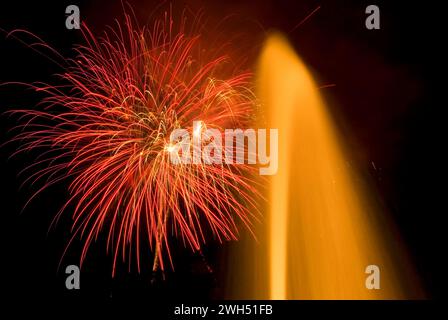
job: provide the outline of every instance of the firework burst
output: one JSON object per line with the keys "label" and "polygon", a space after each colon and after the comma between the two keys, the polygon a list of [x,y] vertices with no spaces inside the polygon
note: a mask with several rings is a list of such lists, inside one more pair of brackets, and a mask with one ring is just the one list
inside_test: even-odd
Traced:
{"label": "firework burst", "polygon": [[116,271],[117,260],[131,261],[131,252],[135,253],[138,271],[140,271],[143,242],[148,243],[153,255],[153,270],[166,268],[166,259],[172,264],[168,240],[171,235],[180,238],[187,247],[199,251],[207,239],[204,228],[208,228],[218,241],[237,239],[239,220],[250,229],[256,209],[253,173],[256,169],[246,164],[235,165],[171,164],[169,136],[174,129],[183,128],[191,131],[193,121],[200,121],[210,128],[246,128],[250,125],[255,103],[250,87],[250,73],[226,72],[226,68],[232,65],[227,56],[218,55],[206,60],[200,36],[185,32],[185,22],[175,30],[170,14],[165,14],[164,18],[156,22],[151,29],[138,28],[127,15],[123,27],[118,24],[101,38],[96,38],[84,24],[82,30],[86,44],[75,47],[77,58],[65,61],[68,65],[60,76],[61,85],[33,84],[32,89],[46,94],[38,110],[15,110],[13,114],[19,114],[21,131],[13,139],[22,143],[19,152],[40,149],[40,158],[28,168],[28,182],[45,181],[36,194],[56,183],[69,178],[69,198],[56,216],[55,220],[72,209],[72,235],[69,244],[78,236],[83,242],[81,265],[91,244],[102,233],[107,234],[107,251],[113,255],[112,276]]}

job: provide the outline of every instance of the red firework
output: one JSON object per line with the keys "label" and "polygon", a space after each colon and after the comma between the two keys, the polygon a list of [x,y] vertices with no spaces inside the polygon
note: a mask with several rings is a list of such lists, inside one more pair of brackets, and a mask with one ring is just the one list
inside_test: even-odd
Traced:
{"label": "red firework", "polygon": [[206,61],[199,35],[186,34],[183,22],[176,32],[169,14],[164,19],[157,21],[151,30],[136,28],[129,17],[125,16],[125,28],[118,25],[98,40],[84,24],[82,30],[86,44],[75,47],[77,58],[66,61],[69,65],[60,76],[62,85],[33,84],[32,88],[45,94],[40,110],[16,110],[20,115],[22,132],[13,139],[21,141],[19,152],[35,149],[44,150],[36,163],[26,169],[34,172],[26,180],[34,182],[43,179],[44,185],[35,194],[62,180],[70,177],[69,198],[56,216],[55,221],[70,207],[73,212],[72,236],[69,245],[77,235],[82,239],[81,265],[91,244],[103,232],[107,232],[107,251],[113,254],[112,276],[116,270],[116,262],[119,257],[130,262],[131,251],[136,253],[137,268],[140,272],[140,250],[144,233],[154,254],[153,270],[166,268],[163,257],[167,255],[172,266],[168,240],[169,234],[181,238],[186,246],[198,251],[205,242],[204,226],[208,227],[219,241],[238,239],[237,220],[242,221],[249,229],[255,212],[253,168],[245,164],[235,165],[171,164],[168,149],[170,133],[177,128],[192,130],[193,121],[201,121],[211,128],[246,128],[250,126],[255,104],[250,88],[250,73],[237,73],[219,78],[230,65],[228,56],[218,56]]}

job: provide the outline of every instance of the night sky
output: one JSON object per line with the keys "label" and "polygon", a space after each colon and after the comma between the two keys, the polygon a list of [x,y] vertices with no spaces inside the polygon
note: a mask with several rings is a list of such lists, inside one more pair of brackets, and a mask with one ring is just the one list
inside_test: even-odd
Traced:
{"label": "night sky", "polygon": [[[253,68],[264,35],[271,30],[282,31],[314,73],[318,84],[326,87],[320,90],[331,107],[331,111],[365,178],[372,184],[380,202],[399,230],[429,298],[443,298],[442,254],[446,253],[442,219],[446,211],[440,154],[445,146],[439,121],[446,103],[441,97],[446,57],[439,48],[446,37],[442,28],[441,9],[427,2],[418,5],[403,1],[272,1],[188,1],[187,6],[194,12],[202,8],[208,23],[214,24],[229,16],[231,23],[222,28],[222,35],[236,38],[239,43],[235,55],[245,55],[244,68]],[[49,224],[67,196],[67,184],[63,183],[44,192],[21,213],[21,209],[36,188],[27,185],[19,188],[24,179],[18,172],[33,161],[35,155],[29,154],[7,159],[18,145],[9,144],[0,148],[1,190],[1,235],[2,287],[13,300],[58,299],[68,301],[73,298],[92,297],[103,299],[138,296],[154,299],[218,299],[224,296],[225,271],[223,265],[227,246],[211,242],[206,246],[202,255],[186,250],[172,239],[176,272],[166,272],[164,281],[159,274],[153,275],[150,267],[139,275],[135,271],[128,273],[126,264],[121,265],[116,279],[110,276],[111,257],[107,256],[101,243],[92,246],[82,270],[82,290],[66,291],[63,267],[58,271],[57,266],[69,235],[68,218],[47,233]],[[102,32],[106,26],[122,16],[121,1],[67,1],[3,2],[0,9],[0,28],[8,31],[19,28],[31,31],[67,57],[73,57],[72,45],[81,41],[80,31],[65,29],[65,8],[69,3],[80,6],[81,18],[96,32]],[[13,82],[54,81],[53,75],[62,70],[51,61],[28,48],[2,31],[0,35],[0,83]],[[0,86],[0,108],[4,111],[16,108],[34,108],[42,96],[21,86]],[[381,11],[381,30],[366,30],[364,9],[370,4],[377,4]],[[140,23],[145,24],[151,12],[157,10],[157,1],[130,1]],[[1,144],[12,138],[8,131],[16,124],[14,118],[1,115]],[[63,265],[78,264],[80,244],[75,241],[63,261]],[[293,28],[318,6],[319,10],[299,27]],[[185,2],[173,2],[174,11],[179,12]]]}

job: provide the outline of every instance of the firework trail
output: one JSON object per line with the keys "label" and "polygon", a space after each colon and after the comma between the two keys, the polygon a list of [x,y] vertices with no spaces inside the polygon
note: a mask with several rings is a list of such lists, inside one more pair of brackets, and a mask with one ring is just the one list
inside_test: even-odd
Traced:
{"label": "firework trail", "polygon": [[55,218],[54,223],[70,208],[72,212],[72,236],[67,246],[77,237],[84,241],[80,260],[82,265],[90,245],[104,232],[107,236],[107,251],[113,254],[112,276],[116,271],[117,259],[131,263],[131,253],[136,255],[137,268],[140,272],[143,242],[147,242],[153,254],[153,270],[166,268],[166,257],[172,266],[169,244],[169,236],[179,237],[187,247],[197,250],[207,241],[204,228],[208,228],[218,241],[238,239],[238,220],[250,229],[256,209],[253,172],[257,169],[246,165],[171,164],[169,138],[171,132],[178,127],[192,131],[193,121],[199,120],[208,128],[246,128],[250,125],[255,103],[250,87],[251,74],[231,72],[230,76],[220,77],[231,64],[227,56],[218,55],[211,59],[206,59],[199,35],[191,35],[186,32],[185,21],[176,29],[170,14],[166,14],[149,29],[136,27],[129,15],[125,15],[125,23],[109,30],[102,38],[96,38],[86,26],[81,27],[86,44],[75,47],[76,59],[65,60],[68,65],[59,76],[60,85],[32,84],[32,89],[46,94],[38,110],[14,110],[20,119],[19,132],[13,140],[21,143],[18,153],[36,149],[41,153],[36,162],[24,170],[30,173],[26,183],[45,182],[34,196],[55,183],[70,178],[68,199]]}

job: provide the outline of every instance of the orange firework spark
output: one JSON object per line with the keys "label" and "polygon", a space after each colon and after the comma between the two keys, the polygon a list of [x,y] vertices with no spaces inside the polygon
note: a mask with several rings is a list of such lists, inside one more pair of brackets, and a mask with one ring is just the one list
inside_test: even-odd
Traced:
{"label": "orange firework spark", "polygon": [[208,226],[218,241],[238,239],[237,221],[241,221],[250,228],[255,211],[253,167],[245,164],[232,165],[174,164],[170,162],[169,135],[175,128],[192,129],[193,121],[202,121],[206,126],[214,128],[247,128],[251,122],[255,101],[250,89],[250,73],[233,73],[223,79],[219,77],[230,66],[228,57],[220,55],[205,61],[200,36],[187,34],[184,21],[176,30],[168,13],[150,29],[136,27],[127,14],[124,27],[118,25],[98,40],[84,24],[82,29],[86,44],[75,48],[78,57],[66,61],[69,65],[60,76],[65,85],[32,84],[32,88],[46,94],[41,110],[14,110],[20,115],[22,131],[13,139],[21,141],[19,152],[35,149],[44,150],[36,163],[26,169],[33,171],[26,181],[45,180],[44,185],[35,194],[70,176],[69,198],[54,220],[73,206],[72,242],[77,235],[83,240],[81,265],[91,244],[101,232],[107,232],[107,251],[113,254],[112,276],[116,271],[116,262],[119,257],[130,262],[131,251],[136,252],[137,267],[140,272],[141,234],[145,235],[154,254],[153,270],[166,268],[163,257],[168,256],[172,266],[168,240],[170,235],[180,237],[186,246],[198,251],[205,242],[204,226]]}

